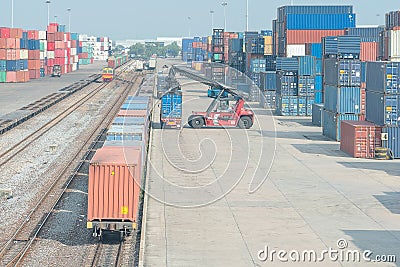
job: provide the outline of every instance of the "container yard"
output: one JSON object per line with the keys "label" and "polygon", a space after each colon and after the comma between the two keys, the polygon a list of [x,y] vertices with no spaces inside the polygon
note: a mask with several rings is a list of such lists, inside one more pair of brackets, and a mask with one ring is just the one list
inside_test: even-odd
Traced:
{"label": "container yard", "polygon": [[[112,32],[95,31],[107,37],[71,32],[71,16],[68,27],[62,23],[48,23],[44,29],[28,30],[17,27],[0,26],[0,172],[0,230],[0,266],[275,266],[286,265],[305,266],[319,264],[323,266],[399,266],[400,256],[400,83],[400,11],[387,10],[370,25],[360,25],[366,16],[357,5],[281,5],[270,3],[272,7],[264,11],[271,21],[261,28],[242,31],[230,31],[230,15],[226,29],[213,22],[221,19],[217,10],[210,10],[213,26],[206,35],[191,34],[191,30],[181,37],[179,57],[173,57],[169,43],[147,40],[128,46],[112,40],[117,32],[125,31],[124,36],[139,36],[141,30],[110,20]],[[226,28],[226,8],[233,13],[234,4],[224,2],[224,23]],[[198,19],[186,12],[189,23]],[[166,23],[154,17],[161,29]],[[140,7],[141,2],[125,7]],[[80,29],[73,19],[73,29]]]}

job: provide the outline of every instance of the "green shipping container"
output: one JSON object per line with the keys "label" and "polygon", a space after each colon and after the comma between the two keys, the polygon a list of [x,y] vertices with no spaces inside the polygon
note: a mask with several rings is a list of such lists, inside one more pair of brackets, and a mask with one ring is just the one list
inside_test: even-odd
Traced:
{"label": "green shipping container", "polygon": [[6,81],[6,72],[2,71],[0,71],[0,83],[5,83]]}
{"label": "green shipping container", "polygon": [[44,42],[41,41],[40,44],[40,50],[41,52],[45,51],[45,46]]}

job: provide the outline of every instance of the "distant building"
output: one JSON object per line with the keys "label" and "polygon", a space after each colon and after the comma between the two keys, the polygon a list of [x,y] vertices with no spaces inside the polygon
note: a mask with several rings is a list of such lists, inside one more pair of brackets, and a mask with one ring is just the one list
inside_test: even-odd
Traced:
{"label": "distant building", "polygon": [[182,37],[157,37],[157,39],[155,40],[145,39],[147,40],[142,39],[144,40],[137,39],[139,40],[119,40],[115,41],[116,43],[116,45],[121,45],[125,47],[129,47],[137,43],[141,43],[145,45],[148,44],[156,44],[158,45],[163,44],[163,46],[169,45],[170,44],[174,42],[177,42],[178,46],[182,46]]}

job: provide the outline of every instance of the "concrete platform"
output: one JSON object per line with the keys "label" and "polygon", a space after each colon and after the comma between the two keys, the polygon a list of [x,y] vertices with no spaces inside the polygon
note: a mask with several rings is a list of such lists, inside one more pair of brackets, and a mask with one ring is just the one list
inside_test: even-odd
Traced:
{"label": "concrete platform", "polygon": [[[144,266],[278,266],[282,265],[309,266],[309,261],[293,261],[296,257],[296,250],[301,256],[304,251],[314,250],[319,260],[324,255],[324,260],[313,264],[321,266],[397,266],[393,263],[364,262],[362,252],[368,250],[373,251],[369,258],[374,259],[378,255],[395,255],[400,263],[400,170],[398,161],[378,161],[351,158],[339,150],[339,143],[328,140],[322,136],[320,128],[312,126],[310,118],[298,118],[276,117],[274,122],[270,112],[253,106],[259,121],[250,130],[230,129],[197,129],[185,128],[181,131],[153,129],[148,174],[147,208],[144,212],[143,242],[141,246],[144,251],[141,261]],[[192,84],[183,87],[185,121],[192,110],[204,110],[212,100],[206,97],[206,86]],[[351,261],[330,259],[329,254],[322,254],[331,248],[341,255],[354,250],[360,251],[361,258],[359,262]],[[291,252],[292,258],[285,254],[280,261],[276,253],[264,261],[266,247],[270,250]],[[158,118],[157,107],[153,118]]]}
{"label": "concrete platform", "polygon": [[107,65],[105,61],[96,61],[91,65],[83,65],[78,71],[62,75],[60,78],[56,77],[53,78],[49,76],[39,79],[32,80],[26,83],[0,83],[0,116],[10,113],[34,102],[69,85],[86,78],[93,74],[100,73],[102,68]]}

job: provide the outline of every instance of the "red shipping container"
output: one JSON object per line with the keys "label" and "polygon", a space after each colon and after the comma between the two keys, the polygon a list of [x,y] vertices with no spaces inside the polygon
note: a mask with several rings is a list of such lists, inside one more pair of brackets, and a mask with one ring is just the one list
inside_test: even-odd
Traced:
{"label": "red shipping container", "polygon": [[55,33],[47,33],[47,41],[50,42],[55,42]]}
{"label": "red shipping container", "polygon": [[16,72],[14,71],[8,71],[10,72],[6,72],[6,82],[8,83],[12,83],[10,82],[14,83],[17,82]]}
{"label": "red shipping container", "polygon": [[24,82],[24,72],[22,71],[17,71],[16,74],[16,81],[19,82]]}
{"label": "red shipping container", "polygon": [[81,41],[79,41],[79,47],[82,47],[83,46],[83,42]]}
{"label": "red shipping container", "polygon": [[24,78],[24,82],[28,82],[30,79],[29,75],[29,71],[23,71]]}
{"label": "red shipping container", "polygon": [[36,79],[40,78],[40,69],[36,70],[29,70],[29,75],[30,79]]}
{"label": "red shipping container", "polygon": [[322,37],[331,36],[335,36],[344,35],[346,31],[342,30],[287,30],[286,33],[286,43],[289,44],[295,44],[316,43],[320,43]]}
{"label": "red shipping container", "polygon": [[47,50],[50,51],[55,51],[55,42],[48,42],[47,45]]}
{"label": "red shipping container", "polygon": [[[13,38],[7,38],[6,41],[6,48],[9,49],[15,49],[17,48],[17,44],[16,43],[17,39]],[[19,39],[18,40],[19,42]]]}
{"label": "red shipping container", "polygon": [[55,65],[55,59],[48,59],[47,62],[47,66],[50,67],[51,67]]}
{"label": "red shipping container", "polygon": [[375,154],[375,148],[381,146],[381,134],[382,128],[372,123],[365,121],[341,121],[341,134],[340,149],[343,151],[356,158],[374,158]]}
{"label": "red shipping container", "polygon": [[0,60],[6,60],[7,58],[6,49],[0,49]]}
{"label": "red shipping container", "polygon": [[89,169],[88,192],[88,210],[87,219],[91,222],[96,222],[100,221],[105,222],[109,221],[116,222],[125,222],[129,227],[137,221],[138,208],[140,192],[141,176],[141,168],[142,164],[141,159],[141,149],[134,147],[103,147],[97,151],[91,161]]}
{"label": "red shipping container", "polygon": [[56,33],[58,29],[58,24],[56,23],[50,23],[47,27],[47,32],[50,33]]}
{"label": "red shipping container", "polygon": [[22,38],[23,32],[23,30],[19,28],[11,28],[10,31],[10,38]]}
{"label": "red shipping container", "polygon": [[65,58],[55,58],[55,60],[54,64],[57,65],[64,65],[65,63]]}
{"label": "red shipping container", "polygon": [[47,74],[51,74],[52,72],[53,66],[48,66],[46,69]]}
{"label": "red shipping container", "polygon": [[72,41],[71,42],[71,48],[77,48],[76,44],[77,44],[75,40],[74,40]]}
{"label": "red shipping container", "polygon": [[375,61],[377,60],[378,50],[378,43],[376,42],[361,42],[360,60],[363,61]]}
{"label": "red shipping container", "polygon": [[10,29],[8,28],[0,28],[0,38],[10,38]]}
{"label": "red shipping container", "polygon": [[62,32],[56,32],[55,35],[55,40],[58,41],[64,41],[64,33]]}
{"label": "red shipping container", "polygon": [[38,40],[39,38],[39,31],[35,30],[30,30],[26,31],[28,32],[28,39],[33,40]]}
{"label": "red shipping container", "polygon": [[68,32],[67,31],[66,36],[67,41],[70,41],[71,39],[71,34],[72,33]]}
{"label": "red shipping container", "polygon": [[14,49],[7,49],[6,52],[6,60],[16,60],[20,59],[20,50]]}
{"label": "red shipping container", "polygon": [[28,59],[35,60],[41,59],[40,58],[40,50],[28,50]]}
{"label": "red shipping container", "polygon": [[8,39],[4,38],[0,38],[0,49],[6,49],[7,47],[7,41],[6,40]]}
{"label": "red shipping container", "polygon": [[55,55],[56,59],[58,56],[58,58],[65,57],[65,50],[63,49],[56,49],[55,51]]}
{"label": "red shipping container", "polygon": [[29,59],[28,62],[28,69],[31,70],[40,70],[40,61],[39,59],[35,59],[33,60]]}
{"label": "red shipping container", "polygon": [[94,62],[94,58],[91,58],[91,64],[95,63]]}

